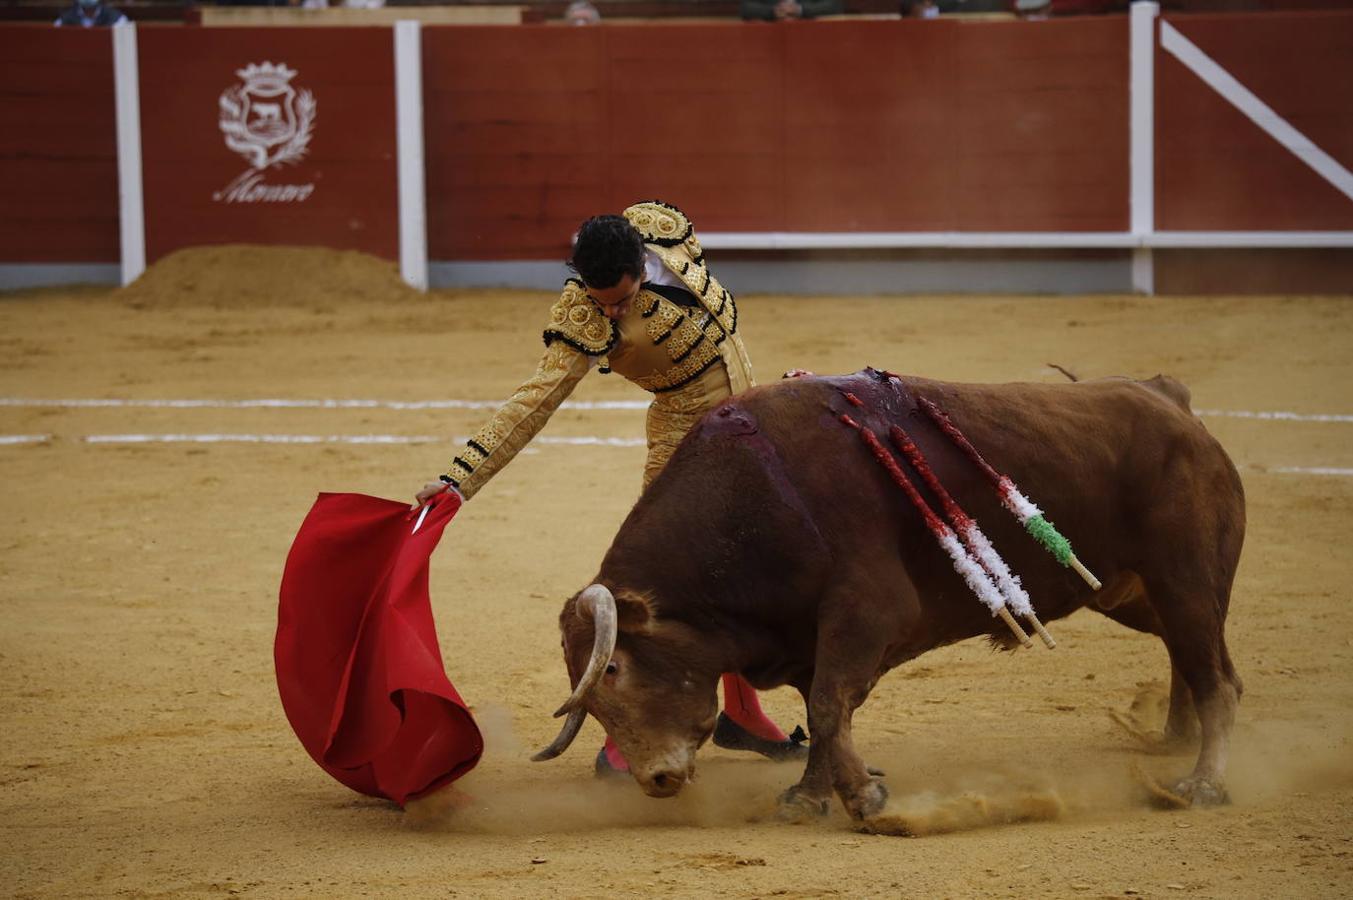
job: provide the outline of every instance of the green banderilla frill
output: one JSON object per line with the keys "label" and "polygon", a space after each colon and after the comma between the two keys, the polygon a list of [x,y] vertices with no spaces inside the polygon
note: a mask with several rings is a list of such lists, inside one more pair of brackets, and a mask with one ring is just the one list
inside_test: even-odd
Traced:
{"label": "green banderilla frill", "polygon": [[1041,515],[1036,515],[1028,518],[1024,523],[1026,529],[1032,537],[1040,543],[1063,566],[1070,566],[1073,554],[1070,542],[1049,522]]}

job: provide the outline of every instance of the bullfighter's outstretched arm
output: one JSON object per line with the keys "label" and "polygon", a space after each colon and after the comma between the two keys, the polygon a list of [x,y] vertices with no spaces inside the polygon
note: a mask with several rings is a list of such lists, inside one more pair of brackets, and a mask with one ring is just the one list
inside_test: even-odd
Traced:
{"label": "bullfighter's outstretched arm", "polygon": [[467,443],[453,460],[447,474],[464,498],[469,499],[498,471],[514,458],[545,425],[553,413],[587,372],[589,365],[586,355],[565,345],[555,344],[548,348],[535,372]]}
{"label": "bullfighter's outstretched arm", "polygon": [[532,440],[590,369],[591,357],[599,357],[602,366],[606,368],[606,355],[615,343],[616,333],[612,324],[589,298],[581,282],[571,279],[551,310],[549,323],[544,332],[546,350],[535,372],[467,443],[452,461],[445,477],[467,500]]}

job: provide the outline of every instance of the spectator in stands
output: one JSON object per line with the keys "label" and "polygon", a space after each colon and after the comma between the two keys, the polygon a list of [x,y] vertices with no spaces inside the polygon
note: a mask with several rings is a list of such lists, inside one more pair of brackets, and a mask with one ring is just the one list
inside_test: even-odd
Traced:
{"label": "spectator in stands", "polygon": [[1018,19],[1029,21],[1046,20],[1051,16],[1052,10],[1051,0],[1013,0],[1012,9]]}
{"label": "spectator in stands", "polygon": [[111,6],[107,6],[100,0],[78,0],[63,10],[55,21],[55,26],[85,27],[108,26],[120,24],[129,21],[125,15]]}
{"label": "spectator in stands", "polygon": [[[335,0],[334,6],[339,7],[357,9],[374,9],[383,8],[386,0]],[[325,9],[331,6],[329,0],[301,0],[300,7],[306,9]],[[264,2],[254,2],[246,4],[241,0],[231,0],[237,5],[288,5],[288,0],[279,0],[275,4],[268,0]]]}
{"label": "spectator in stands", "polygon": [[844,12],[843,0],[740,0],[740,11],[742,19],[747,20],[779,21],[793,19],[808,19],[831,15],[838,15]]}
{"label": "spectator in stands", "polygon": [[567,24],[577,26],[595,25],[599,23],[601,19],[600,11],[588,0],[573,0],[567,8],[564,17]]}
{"label": "spectator in stands", "polygon": [[928,19],[937,18],[940,14],[940,10],[936,0],[901,0],[899,11],[903,18],[917,18]]}

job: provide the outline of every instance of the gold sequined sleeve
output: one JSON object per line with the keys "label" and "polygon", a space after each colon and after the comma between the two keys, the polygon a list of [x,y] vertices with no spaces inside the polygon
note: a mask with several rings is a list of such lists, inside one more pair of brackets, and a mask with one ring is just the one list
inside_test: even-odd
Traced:
{"label": "gold sequined sleeve", "polygon": [[562,341],[553,341],[548,346],[536,371],[471,439],[454,459],[447,474],[466,499],[470,498],[499,470],[514,458],[546,424],[552,414],[586,374],[589,367],[588,355]]}

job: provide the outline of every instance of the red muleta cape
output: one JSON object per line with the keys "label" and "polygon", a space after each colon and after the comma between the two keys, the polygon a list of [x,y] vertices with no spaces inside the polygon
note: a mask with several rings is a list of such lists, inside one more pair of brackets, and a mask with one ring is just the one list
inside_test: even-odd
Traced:
{"label": "red muleta cape", "polygon": [[400,804],[448,784],[472,769],[482,754],[482,737],[461,697],[446,676],[434,627],[428,591],[429,557],[462,501],[453,492],[437,496],[415,532],[418,515],[403,503],[356,494],[321,494],[304,521],[288,555],[281,585],[275,661],[279,693],[288,719],[310,756],[335,779],[360,793],[388,798]]}

